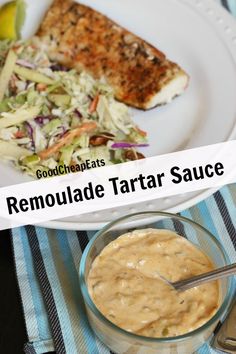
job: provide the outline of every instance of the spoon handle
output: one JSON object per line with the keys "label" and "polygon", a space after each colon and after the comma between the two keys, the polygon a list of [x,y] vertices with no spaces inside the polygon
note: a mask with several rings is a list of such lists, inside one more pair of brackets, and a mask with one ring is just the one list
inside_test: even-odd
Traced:
{"label": "spoon handle", "polygon": [[172,283],[172,284],[176,290],[183,291],[202,284],[207,282],[217,280],[223,277],[231,276],[232,275],[236,275],[236,263],[230,265],[228,265],[214,270],[209,272],[205,273],[192,277],[189,279],[182,280]]}

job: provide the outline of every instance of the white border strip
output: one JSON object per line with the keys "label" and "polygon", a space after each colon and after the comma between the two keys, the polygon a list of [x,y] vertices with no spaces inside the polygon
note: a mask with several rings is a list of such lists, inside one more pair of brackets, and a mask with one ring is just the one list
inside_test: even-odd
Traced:
{"label": "white border strip", "polygon": [[[93,169],[80,173],[46,179],[0,188],[0,230],[28,224],[36,224],[51,220],[113,208],[156,199],[209,188],[214,188],[234,182],[236,178],[236,165],[235,160],[236,140],[227,142],[149,158],[142,160],[116,165]],[[197,180],[185,181],[184,176],[192,174],[195,167],[199,173],[199,166],[204,170],[209,164],[213,166],[207,169],[212,173],[216,167],[224,166],[215,171],[213,176],[209,177],[204,173],[204,178]],[[93,192],[99,184],[100,197],[94,192],[94,198],[89,200],[84,197],[84,190],[91,184]],[[67,204],[58,205],[56,201],[57,194],[62,199],[63,192],[67,199]],[[173,173],[173,167],[178,168],[179,178],[183,180],[177,184],[173,182],[178,179]],[[78,188],[83,196],[83,201],[75,200],[75,195],[79,195]],[[135,191],[131,190],[131,179],[138,179],[133,183]],[[54,197],[55,205],[49,206]],[[116,182],[112,182],[111,178],[117,178]],[[117,188],[118,194],[115,193],[115,184]],[[39,200],[38,209],[35,201]],[[71,197],[69,197],[68,189],[71,193]],[[156,187],[152,186],[155,181]]]}

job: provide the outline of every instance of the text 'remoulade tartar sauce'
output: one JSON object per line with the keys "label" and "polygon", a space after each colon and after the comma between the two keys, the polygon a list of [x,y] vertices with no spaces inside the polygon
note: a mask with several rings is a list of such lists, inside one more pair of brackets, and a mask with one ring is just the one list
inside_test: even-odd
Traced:
{"label": "text 'remoulade tartar sauce'", "polygon": [[141,335],[151,337],[169,337],[184,334],[200,327],[214,315],[218,308],[220,299],[218,282],[210,282],[183,292],[178,292],[161,278],[163,277],[172,282],[187,278],[214,269],[213,265],[206,255],[186,239],[169,230],[145,229],[126,233],[107,245],[93,263],[89,273],[87,281],[89,293],[95,304],[104,316],[112,322],[125,330]]}

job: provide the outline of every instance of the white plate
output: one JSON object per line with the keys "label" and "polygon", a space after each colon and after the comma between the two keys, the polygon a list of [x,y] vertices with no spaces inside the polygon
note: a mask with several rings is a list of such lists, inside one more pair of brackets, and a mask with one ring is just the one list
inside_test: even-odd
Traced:
{"label": "white plate", "polygon": [[[170,104],[147,112],[133,110],[133,117],[140,127],[148,132],[150,147],[144,150],[146,157],[225,141],[236,137],[235,123],[236,119],[236,22],[227,12],[212,0],[118,0],[110,2],[106,0],[83,0],[83,2],[94,7],[159,48],[172,60],[178,62],[190,75],[190,85],[186,93]],[[67,229],[98,229],[110,220],[131,212],[150,210],[180,211],[198,202],[211,194],[213,190],[208,190],[164,199],[158,199],[152,202],[111,210],[106,210],[95,213],[44,223],[43,226]],[[23,34],[28,37],[35,31],[47,7],[52,1],[44,0],[35,2],[28,0],[28,15]],[[1,165],[1,186],[9,185],[23,182],[29,179],[6,165]]]}

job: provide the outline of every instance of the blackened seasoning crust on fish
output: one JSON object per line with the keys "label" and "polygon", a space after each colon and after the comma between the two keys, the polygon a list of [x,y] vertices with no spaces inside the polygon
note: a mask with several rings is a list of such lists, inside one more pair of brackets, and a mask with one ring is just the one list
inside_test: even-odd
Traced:
{"label": "blackened seasoning crust on fish", "polygon": [[142,39],[131,33],[100,13],[88,7],[69,0],[55,0],[48,12],[38,32],[38,36],[42,37],[43,42],[47,45],[48,51],[51,58],[61,64],[71,68],[75,68],[80,71],[84,70],[90,73],[95,79],[105,78],[108,84],[112,86],[117,99],[136,108],[147,109],[169,102],[176,96],[181,95],[188,85],[188,75],[176,64],[168,60],[163,53]]}

